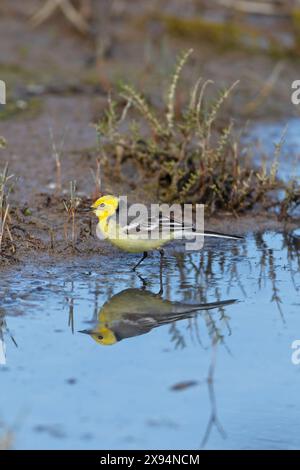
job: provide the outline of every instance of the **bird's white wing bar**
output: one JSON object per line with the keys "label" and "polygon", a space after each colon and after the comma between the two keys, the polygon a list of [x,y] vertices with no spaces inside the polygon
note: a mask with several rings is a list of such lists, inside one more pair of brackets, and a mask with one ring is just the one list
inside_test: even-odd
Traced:
{"label": "bird's white wing bar", "polygon": [[160,234],[165,234],[172,233],[175,239],[178,235],[185,236],[200,236],[227,239],[244,239],[240,236],[211,231],[197,231],[194,225],[190,223],[183,223],[180,221],[175,219],[171,219],[167,217],[160,217],[155,219],[151,218],[141,221],[136,222],[134,221],[120,228],[125,235],[139,235],[142,237]]}
{"label": "bird's white wing bar", "polygon": [[131,235],[135,234],[137,235],[144,236],[146,235],[150,237],[155,234],[166,234],[170,233],[175,234],[175,233],[192,232],[194,227],[190,224],[186,225],[181,222],[176,220],[172,220],[166,217],[153,218],[149,218],[142,221],[135,222],[134,221],[126,225],[121,228],[124,234]]}

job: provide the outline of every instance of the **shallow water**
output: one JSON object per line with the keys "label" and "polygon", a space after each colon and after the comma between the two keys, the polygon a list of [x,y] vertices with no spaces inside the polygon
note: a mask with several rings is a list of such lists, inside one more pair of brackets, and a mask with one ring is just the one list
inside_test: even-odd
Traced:
{"label": "shallow water", "polygon": [[[300,366],[292,363],[292,342],[300,338],[299,306],[300,302],[299,248],[300,240],[284,234],[269,234],[250,236],[243,242],[207,243],[201,253],[187,254],[172,248],[166,255],[163,272],[163,297],[171,302],[166,304],[148,292],[158,293],[159,287],[159,263],[155,256],[145,261],[139,272],[147,282],[144,291],[142,279],[128,270],[135,260],[134,256],[121,256],[109,261],[101,256],[89,263],[61,265],[46,269],[29,266],[4,275],[0,289],[2,330],[0,378],[1,388],[0,421],[14,432],[15,449],[171,448],[252,448],[287,449],[300,448]],[[175,301],[187,304],[212,302],[238,298],[237,302],[220,309],[190,313],[186,306],[176,305]],[[115,344],[105,346],[77,330],[93,331]],[[151,317],[152,321],[143,321],[144,316]]]}
{"label": "shallow water", "polygon": [[300,118],[293,118],[291,119],[273,122],[260,122],[249,129],[247,133],[247,142],[254,148],[254,152],[260,160],[262,155],[266,156],[265,160],[268,168],[272,165],[276,151],[276,145],[281,144],[278,161],[278,174],[281,179],[287,182],[294,178],[300,183]]}

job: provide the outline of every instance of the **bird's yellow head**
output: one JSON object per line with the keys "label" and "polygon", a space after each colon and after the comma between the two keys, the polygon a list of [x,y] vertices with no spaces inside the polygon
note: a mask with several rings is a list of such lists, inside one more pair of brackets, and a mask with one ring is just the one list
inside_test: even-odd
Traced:
{"label": "bird's yellow head", "polygon": [[113,331],[107,327],[106,326],[102,326],[97,328],[97,330],[83,330],[79,332],[82,333],[88,334],[99,344],[107,346],[108,345],[112,345],[116,343],[118,341]]}
{"label": "bird's yellow head", "polygon": [[119,199],[116,197],[112,195],[105,195],[96,200],[91,207],[96,216],[98,217],[99,221],[104,220],[109,217],[113,215],[116,211],[118,207],[119,203]]}

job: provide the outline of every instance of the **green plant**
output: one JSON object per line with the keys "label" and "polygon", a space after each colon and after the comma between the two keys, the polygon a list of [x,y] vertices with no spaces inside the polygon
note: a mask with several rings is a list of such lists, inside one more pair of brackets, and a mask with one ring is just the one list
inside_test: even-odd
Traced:
{"label": "green plant", "polygon": [[13,241],[8,222],[9,222],[9,212],[10,208],[8,200],[11,191],[13,186],[12,181],[13,175],[8,175],[8,164],[6,164],[4,168],[0,173],[0,253],[2,252],[5,239],[5,234],[7,234],[13,246]]}
{"label": "green plant", "polygon": [[[76,181],[71,181],[70,184],[70,199],[67,201],[63,201],[64,206],[68,216],[68,218],[67,222],[71,222],[71,238],[73,250],[75,248],[76,236],[76,212],[81,200],[77,195],[76,192]],[[67,233],[67,226],[65,223],[64,233],[65,231],[65,239],[67,239],[68,238]]]}
{"label": "green plant", "polygon": [[285,188],[285,194],[283,199],[280,204],[280,217],[281,219],[285,219],[288,217],[289,213],[300,207],[300,190],[299,183],[294,179],[287,184]]}
{"label": "green plant", "polygon": [[[102,153],[111,157],[106,159],[114,170],[117,176],[122,175],[122,164],[129,159],[135,162],[141,170],[144,185],[146,180],[154,187],[160,200],[168,202],[194,202],[206,204],[210,212],[220,209],[235,213],[251,209],[258,202],[264,203],[269,197],[271,191],[280,186],[277,180],[278,154],[280,147],[275,152],[274,163],[269,171],[264,166],[256,168],[249,155],[242,152],[240,140],[234,136],[234,124],[232,120],[221,126],[218,118],[219,112],[238,82],[220,92],[216,98],[209,102],[206,98],[207,87],[214,82],[198,79],[190,94],[189,101],[183,106],[178,106],[177,97],[178,82],[183,68],[193,50],[189,50],[179,57],[167,94],[164,113],[156,112],[148,102],[131,85],[122,85],[120,95],[126,102],[125,108],[118,113],[118,104],[110,99],[108,109],[97,127]],[[131,105],[139,112],[148,128],[142,132],[134,119],[123,126],[124,116]]]}

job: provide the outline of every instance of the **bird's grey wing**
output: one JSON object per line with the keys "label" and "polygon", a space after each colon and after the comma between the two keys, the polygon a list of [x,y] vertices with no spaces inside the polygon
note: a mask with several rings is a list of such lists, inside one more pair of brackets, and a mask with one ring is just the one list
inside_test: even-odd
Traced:
{"label": "bird's grey wing", "polygon": [[215,302],[211,302],[207,303],[190,305],[191,304],[184,304],[175,302],[170,305],[170,310],[168,311],[154,310],[146,315],[140,312],[123,313],[122,317],[122,321],[127,322],[127,325],[133,325],[136,329],[142,331],[139,334],[145,333],[158,326],[192,317],[202,310],[210,310],[216,308],[221,308],[237,302],[237,299],[230,299],[228,300],[222,300]]}
{"label": "bird's grey wing", "polygon": [[161,237],[170,233],[175,237],[191,234],[201,236],[228,239],[243,239],[243,237],[224,233],[207,230],[198,230],[194,223],[190,221],[183,221],[173,217],[168,217],[160,213],[158,217],[150,217],[146,219],[136,219],[121,227],[125,234],[130,235],[135,234],[141,236],[148,237],[156,235],[156,236]]}
{"label": "bird's grey wing", "polygon": [[137,336],[148,333],[153,327],[157,326],[157,322],[153,318],[144,316],[141,320],[141,314],[125,314],[122,319],[112,322],[110,326],[114,333],[118,341],[127,338]]}
{"label": "bird's grey wing", "polygon": [[154,328],[166,324],[189,318],[195,315],[200,311],[224,307],[237,302],[236,298],[228,300],[200,304],[190,305],[175,303],[172,305],[170,311],[164,312],[159,311],[147,312],[147,315],[137,312],[123,313],[122,319],[115,323],[113,326],[114,333],[117,329],[127,333],[125,337],[140,335],[148,332]]}
{"label": "bird's grey wing", "polygon": [[176,233],[182,233],[183,230],[190,232],[194,229],[192,224],[184,224],[179,220],[167,217],[160,213],[158,217],[149,217],[146,219],[136,219],[130,222],[129,224],[122,226],[122,230],[128,235],[132,235],[134,234],[142,236],[151,236],[155,234],[161,237],[163,234]]}
{"label": "bird's grey wing", "polygon": [[118,338],[122,338],[126,337],[135,336],[147,333],[154,328],[180,320],[184,319],[189,318],[197,313],[194,309],[191,311],[185,312],[175,313],[171,311],[162,313],[158,311],[154,311],[146,315],[139,313],[132,313],[124,314],[121,320],[112,325],[111,326],[114,332]]}

